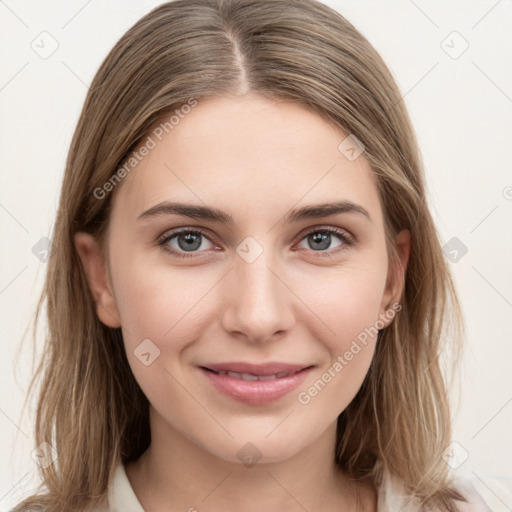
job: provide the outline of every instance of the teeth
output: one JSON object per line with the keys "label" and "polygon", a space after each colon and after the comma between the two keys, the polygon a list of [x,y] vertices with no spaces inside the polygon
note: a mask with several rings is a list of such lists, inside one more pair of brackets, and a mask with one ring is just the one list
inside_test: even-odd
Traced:
{"label": "teeth", "polygon": [[272,380],[277,378],[281,378],[294,374],[292,373],[281,372],[273,375],[263,376],[259,376],[247,373],[241,373],[230,371],[218,371],[217,374],[224,376],[228,376],[232,378],[248,381],[259,381],[257,380],[263,381]]}
{"label": "teeth", "polygon": [[251,381],[258,380],[258,376],[246,373],[242,373],[241,376],[242,380]]}

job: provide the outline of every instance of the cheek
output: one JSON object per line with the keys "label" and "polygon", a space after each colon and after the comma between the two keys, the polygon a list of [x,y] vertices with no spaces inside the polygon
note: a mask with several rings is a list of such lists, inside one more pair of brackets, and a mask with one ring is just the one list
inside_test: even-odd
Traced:
{"label": "cheek", "polygon": [[336,279],[328,280],[319,292],[309,294],[309,305],[316,315],[322,321],[310,324],[318,326],[313,333],[314,338],[322,343],[325,354],[320,371],[302,387],[298,400],[302,405],[312,404],[307,408],[312,414],[314,410],[320,414],[328,410],[333,419],[346,408],[359,389],[368,371],[375,349],[378,331],[382,326],[379,315],[386,276],[385,266],[376,264],[372,267],[346,268],[338,274]]}
{"label": "cheek", "polygon": [[315,334],[328,343],[332,351],[337,350],[343,350],[346,344],[366,328],[374,325],[379,318],[386,277],[385,264],[377,262],[373,265],[352,265],[326,273],[317,272],[317,276],[313,275],[307,278],[303,278],[296,283],[303,283],[293,291],[305,298],[310,310],[321,320],[317,323],[324,327]]}
{"label": "cheek", "polygon": [[201,299],[208,291],[208,284],[213,279],[198,279],[197,273],[190,272],[188,277],[183,276],[183,270],[155,269],[133,264],[124,269],[118,269],[116,292],[118,296],[118,307],[121,319],[123,336],[127,357],[133,374],[144,393],[156,409],[164,416],[170,399],[176,407],[186,409],[190,404],[190,398],[182,392],[178,383],[184,381],[180,365],[185,348],[200,338],[198,315],[204,315]]}
{"label": "cheek", "polygon": [[206,268],[176,267],[161,265],[152,265],[143,259],[134,257],[131,261],[117,266],[113,275],[117,303],[122,325],[124,339],[129,359],[143,340],[150,339],[163,354],[178,355],[189,344],[199,339],[205,323],[211,320],[212,306],[215,296],[214,289],[219,278],[217,274]]}

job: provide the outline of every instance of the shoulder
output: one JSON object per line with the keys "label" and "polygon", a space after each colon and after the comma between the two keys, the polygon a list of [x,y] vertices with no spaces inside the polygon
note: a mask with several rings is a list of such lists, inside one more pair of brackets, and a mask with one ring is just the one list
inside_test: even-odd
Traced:
{"label": "shoulder", "polygon": [[457,501],[458,512],[493,512],[487,501],[489,498],[488,493],[482,494],[481,492],[486,488],[476,490],[475,484],[475,479],[467,477],[459,477],[452,479],[453,485],[462,495],[468,501],[464,502]]}
{"label": "shoulder", "polygon": [[107,500],[105,503],[105,509],[101,509],[101,512],[124,512],[128,511],[133,512],[145,512],[137,498],[126,473],[124,465],[120,463],[118,463],[115,469],[114,475],[109,487]]}
{"label": "shoulder", "polygon": [[[395,512],[399,510],[402,512],[418,512],[422,509],[418,501],[405,492],[402,485],[398,480],[384,473],[381,484],[378,488],[378,503],[377,512]],[[456,501],[457,512],[493,512],[468,478],[458,478],[452,481],[453,485],[467,501]]]}

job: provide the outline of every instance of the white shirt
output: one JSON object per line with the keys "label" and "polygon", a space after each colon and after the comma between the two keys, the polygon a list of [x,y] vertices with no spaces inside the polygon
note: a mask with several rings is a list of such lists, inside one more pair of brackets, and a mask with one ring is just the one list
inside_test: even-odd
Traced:
{"label": "white shirt", "polygon": [[[106,507],[99,509],[103,512],[145,512],[137,498],[131,485],[128,479],[123,465],[119,464],[116,468],[115,474],[111,485],[108,490],[108,503]],[[418,512],[418,506],[401,496],[398,486],[393,484],[390,479],[386,479],[378,490],[378,501],[377,512]],[[491,510],[469,482],[458,481],[457,487],[468,500],[469,503],[459,504],[460,512],[492,512]]]}

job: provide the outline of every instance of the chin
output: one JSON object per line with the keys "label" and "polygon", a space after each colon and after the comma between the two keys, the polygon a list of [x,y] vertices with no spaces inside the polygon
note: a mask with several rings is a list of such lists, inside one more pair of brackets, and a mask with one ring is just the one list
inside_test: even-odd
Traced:
{"label": "chin", "polygon": [[[242,464],[252,468],[256,464],[267,464],[281,462],[290,459],[299,453],[307,444],[306,440],[298,440],[296,436],[282,435],[273,432],[268,438],[266,433],[262,434],[262,430],[254,431],[254,437],[249,429],[242,434],[238,435],[233,431],[234,438],[224,439],[224,443],[219,443],[214,441],[211,445],[206,447],[212,455],[230,463]],[[289,441],[293,438],[293,444]]]}

